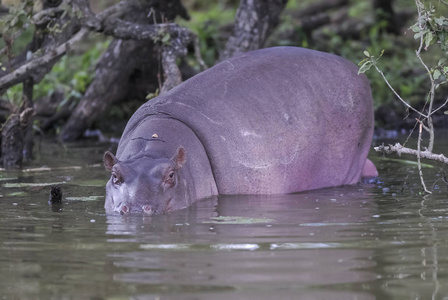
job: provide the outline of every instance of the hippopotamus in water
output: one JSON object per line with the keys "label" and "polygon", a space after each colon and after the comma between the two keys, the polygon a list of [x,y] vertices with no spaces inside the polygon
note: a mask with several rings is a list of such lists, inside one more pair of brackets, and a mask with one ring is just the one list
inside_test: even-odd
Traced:
{"label": "hippopotamus in water", "polygon": [[112,174],[107,184],[105,211],[122,213],[139,212],[151,214],[168,212],[186,207],[198,199],[220,194],[282,194],[335,186],[354,184],[359,181],[363,173],[372,176],[377,174],[374,165],[366,159],[372,139],[374,123],[371,93],[368,81],[364,75],[358,75],[355,64],[335,55],[296,47],[276,47],[249,52],[222,62],[186,81],[169,92],[149,101],[138,109],[128,123],[121,138],[116,156],[109,152],[104,154],[104,165]]}

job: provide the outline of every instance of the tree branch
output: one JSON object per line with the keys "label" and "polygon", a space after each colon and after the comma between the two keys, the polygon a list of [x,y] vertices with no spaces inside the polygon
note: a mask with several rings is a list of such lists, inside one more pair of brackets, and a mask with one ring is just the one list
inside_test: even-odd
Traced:
{"label": "tree branch", "polygon": [[[18,83],[23,82],[28,76],[37,77],[33,75],[37,69],[48,64],[55,59],[65,54],[72,46],[83,38],[90,30],[102,32],[118,39],[151,40],[156,41],[160,41],[164,35],[169,34],[171,44],[173,40],[182,41],[185,48],[187,44],[193,42],[197,46],[196,36],[187,29],[175,23],[161,24],[137,24],[122,20],[118,18],[130,10],[130,6],[139,4],[134,0],[128,0],[122,1],[95,16],[93,13],[85,13],[90,10],[86,6],[85,0],[76,0],[77,7],[83,14],[83,21],[84,27],[69,40],[62,44],[52,51],[48,51],[44,50],[45,55],[33,59],[16,69],[10,73],[0,77],[0,92]],[[47,11],[46,17],[60,11],[54,8]],[[34,16],[39,20],[45,19],[45,14]],[[200,59],[199,63],[203,66],[206,66]],[[36,77],[34,82],[38,82]],[[196,57],[198,52],[196,48]]]}
{"label": "tree branch", "polygon": [[412,110],[424,118],[428,118],[428,116],[421,112],[416,109],[407,103],[396,91],[389,82],[382,71],[379,68],[375,63],[374,66],[377,71],[382,77],[384,81],[385,81],[389,88],[395,95],[407,108]]}
{"label": "tree branch", "polygon": [[73,45],[82,39],[89,31],[88,29],[84,27],[74,35],[71,39],[64,43],[59,46],[53,51],[42,56],[34,59],[24,65],[21,66],[14,71],[0,78],[0,91],[8,88],[18,83],[23,82],[27,78],[38,68],[50,63],[54,59],[64,54],[71,49]]}
{"label": "tree branch", "polygon": [[390,145],[386,146],[382,145],[374,148],[375,151],[380,152],[386,154],[390,154],[394,153],[400,156],[402,155],[400,154],[408,154],[416,156],[420,155],[420,157],[423,158],[432,160],[446,164],[448,164],[448,158],[446,157],[442,154],[435,154],[431,152],[426,150],[424,151],[420,151],[420,154],[418,150],[413,149],[402,146],[399,142],[394,145]]}
{"label": "tree branch", "polygon": [[[417,144],[417,155],[418,169],[421,182],[423,188],[425,192],[430,194],[433,193],[428,190],[424,181],[423,174],[421,166],[421,143],[422,129],[423,125],[420,121],[419,132],[419,134]],[[432,150],[427,150],[430,151]]]}

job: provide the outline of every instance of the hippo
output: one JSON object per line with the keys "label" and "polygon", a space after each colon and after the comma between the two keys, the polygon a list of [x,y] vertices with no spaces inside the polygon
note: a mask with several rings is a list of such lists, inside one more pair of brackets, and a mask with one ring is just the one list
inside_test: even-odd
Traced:
{"label": "hippo", "polygon": [[198,200],[220,194],[284,194],[329,187],[357,184],[363,174],[371,176],[377,175],[375,167],[367,158],[372,139],[374,123],[372,98],[369,83],[364,75],[358,75],[358,68],[352,63],[336,55],[297,47],[274,47],[252,51],[224,61],[184,82],[166,93],[146,102],[133,115],[126,126],[119,143],[116,155],[106,151],[103,158],[106,169],[110,171],[111,177],[107,184],[105,206],[106,212],[128,213],[161,214],[184,208]]}

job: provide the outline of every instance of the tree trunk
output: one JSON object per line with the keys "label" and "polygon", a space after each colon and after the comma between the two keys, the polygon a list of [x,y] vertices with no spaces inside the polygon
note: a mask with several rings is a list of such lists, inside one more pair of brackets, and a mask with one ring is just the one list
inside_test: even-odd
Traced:
{"label": "tree trunk", "polygon": [[[149,92],[155,91],[158,86],[158,77],[161,72],[159,60],[159,51],[152,41],[122,40],[116,39],[110,45],[97,66],[94,79],[88,88],[83,98],[72,113],[68,121],[62,129],[60,137],[63,141],[72,141],[81,137],[86,129],[106,111],[112,103],[128,99],[144,99]],[[178,15],[186,19],[190,18],[179,0],[162,1],[154,1],[140,2],[141,6],[136,6],[122,18],[133,23],[149,25],[148,24],[160,23],[173,20]]]}
{"label": "tree trunk", "polygon": [[158,55],[154,51],[153,43],[147,41],[121,40],[113,40],[98,64],[95,73],[95,78],[89,86],[86,93],[72,113],[68,121],[62,129],[60,136],[63,141],[70,141],[75,140],[82,136],[85,130],[107,110],[111,104],[119,101],[125,98],[144,98],[148,92],[158,87],[153,84],[157,82],[157,75]]}
{"label": "tree trunk", "polygon": [[236,55],[252,50],[258,49],[262,47],[273,30],[279,22],[279,16],[286,4],[288,0],[241,0],[240,5],[236,13],[234,29],[220,58],[221,61]]}

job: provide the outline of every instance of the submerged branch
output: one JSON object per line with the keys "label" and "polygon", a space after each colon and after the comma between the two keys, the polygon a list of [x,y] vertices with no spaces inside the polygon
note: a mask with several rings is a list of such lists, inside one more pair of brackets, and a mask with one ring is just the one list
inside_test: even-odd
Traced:
{"label": "submerged branch", "polygon": [[419,154],[421,158],[429,159],[440,162],[446,164],[448,164],[448,158],[446,157],[442,154],[435,154],[427,150],[423,151],[420,151],[402,146],[399,142],[394,145],[387,145],[389,146],[382,145],[374,148],[375,151],[380,152],[386,154],[390,154],[395,153],[400,156],[402,155],[400,154],[408,154],[418,156]]}

